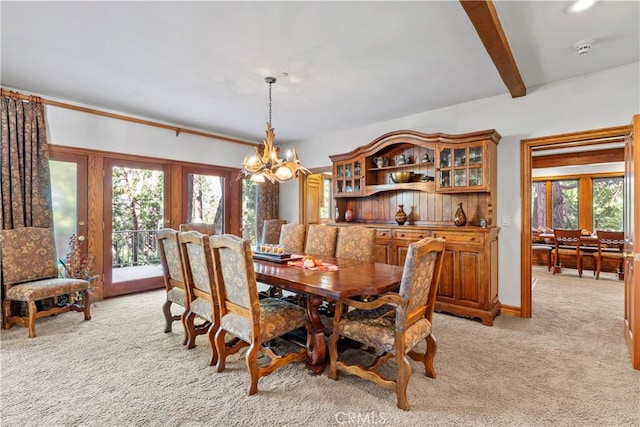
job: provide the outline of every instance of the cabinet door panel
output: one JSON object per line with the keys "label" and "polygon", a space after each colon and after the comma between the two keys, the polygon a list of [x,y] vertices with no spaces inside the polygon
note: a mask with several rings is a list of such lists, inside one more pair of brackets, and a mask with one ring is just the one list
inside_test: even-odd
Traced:
{"label": "cabinet door panel", "polygon": [[443,257],[443,262],[437,296],[440,301],[446,298],[453,300],[455,297],[454,281],[455,275],[455,263],[455,252],[452,250],[445,250]]}
{"label": "cabinet door panel", "polygon": [[375,262],[380,263],[390,264],[390,257],[391,253],[390,249],[391,245],[391,241],[388,239],[377,239],[375,245]]}
{"label": "cabinet door panel", "polygon": [[477,252],[471,252],[461,251],[459,254],[459,272],[460,278],[459,282],[460,288],[460,292],[459,296],[461,301],[479,303],[479,284],[480,274],[479,276],[480,257]]}

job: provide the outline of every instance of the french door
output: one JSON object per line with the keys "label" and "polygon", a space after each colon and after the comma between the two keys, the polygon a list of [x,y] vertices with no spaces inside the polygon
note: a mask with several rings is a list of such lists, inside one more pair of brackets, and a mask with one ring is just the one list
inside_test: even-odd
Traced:
{"label": "french door", "polygon": [[[69,243],[71,235],[75,234],[82,243],[86,241],[88,223],[87,160],[86,155],[50,151],[50,166],[53,215],[56,250],[58,259],[64,260],[69,250]],[[88,250],[87,244],[82,244],[80,248],[83,256],[87,256]]]}
{"label": "french door", "polygon": [[163,287],[162,270],[158,251],[156,232],[169,224],[169,174],[164,164],[139,161],[106,158],[104,162],[104,224],[103,228],[104,260],[104,296],[109,297]]}

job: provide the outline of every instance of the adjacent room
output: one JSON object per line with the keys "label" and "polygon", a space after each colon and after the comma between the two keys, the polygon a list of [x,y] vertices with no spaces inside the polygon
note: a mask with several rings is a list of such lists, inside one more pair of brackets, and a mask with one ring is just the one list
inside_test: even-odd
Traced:
{"label": "adjacent room", "polygon": [[441,426],[636,426],[640,424],[640,279],[633,273],[640,265],[639,150],[635,147],[640,124],[640,2],[592,0],[565,1],[453,0],[449,1],[257,1],[139,2],[3,1],[0,5],[1,104],[0,245],[2,325],[0,332],[0,426],[334,426],[338,425]]}

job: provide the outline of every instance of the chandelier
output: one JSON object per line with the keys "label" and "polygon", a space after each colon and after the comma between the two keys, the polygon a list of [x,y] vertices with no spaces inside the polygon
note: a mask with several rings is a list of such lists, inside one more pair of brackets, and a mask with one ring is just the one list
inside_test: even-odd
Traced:
{"label": "chandelier", "polygon": [[273,142],[275,135],[274,130],[271,126],[272,94],[272,85],[276,82],[276,78],[272,77],[266,77],[265,81],[269,86],[269,120],[267,123],[266,138],[263,142],[264,146],[255,148],[255,154],[250,157],[245,157],[242,163],[241,173],[250,178],[250,180],[257,182],[264,182],[267,180],[273,183],[287,181],[298,177],[300,172],[308,174],[309,170],[301,165],[295,148],[287,152],[284,158],[279,157],[279,148],[274,146]]}

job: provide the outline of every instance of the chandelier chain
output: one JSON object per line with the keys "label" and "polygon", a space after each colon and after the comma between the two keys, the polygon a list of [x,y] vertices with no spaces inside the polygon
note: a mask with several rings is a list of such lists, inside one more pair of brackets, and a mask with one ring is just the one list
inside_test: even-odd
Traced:
{"label": "chandelier chain", "polygon": [[272,123],[272,82],[269,82],[269,123]]}

